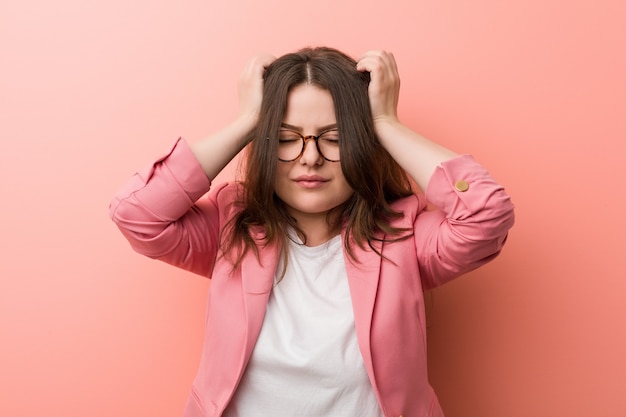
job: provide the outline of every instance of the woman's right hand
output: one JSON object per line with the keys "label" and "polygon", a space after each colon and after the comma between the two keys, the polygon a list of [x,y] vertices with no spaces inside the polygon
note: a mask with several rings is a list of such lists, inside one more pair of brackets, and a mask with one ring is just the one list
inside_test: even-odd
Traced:
{"label": "woman's right hand", "polygon": [[239,78],[239,110],[237,118],[220,130],[197,142],[191,144],[191,149],[208,177],[212,179],[245,147],[250,139],[250,134],[258,123],[263,93],[263,75],[266,68],[275,58],[268,54],[259,54],[248,61]]}
{"label": "woman's right hand", "polygon": [[239,78],[239,89],[238,93],[239,99],[239,116],[253,127],[257,124],[262,101],[263,89],[263,75],[265,70],[276,58],[269,54],[258,54],[249,60],[242,71]]}

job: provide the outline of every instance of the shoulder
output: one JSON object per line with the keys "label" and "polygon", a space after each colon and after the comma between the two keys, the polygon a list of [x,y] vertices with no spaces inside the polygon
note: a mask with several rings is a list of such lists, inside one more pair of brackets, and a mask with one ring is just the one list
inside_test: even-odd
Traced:
{"label": "shoulder", "polygon": [[241,183],[236,181],[231,182],[226,182],[217,184],[212,186],[208,196],[212,197],[212,198],[221,202],[228,202],[243,198],[243,187]]}
{"label": "shoulder", "polygon": [[225,182],[212,186],[208,194],[209,201],[217,207],[220,212],[223,212],[235,210],[240,210],[243,204],[244,188],[240,182]]}
{"label": "shoulder", "polygon": [[225,182],[213,185],[211,185],[211,189],[208,194],[209,199],[219,206],[221,207],[229,205],[243,200],[243,187],[240,182],[232,181],[234,182]]}
{"label": "shoulder", "polygon": [[392,221],[393,226],[398,227],[410,227],[415,221],[419,214],[426,210],[428,206],[428,203],[424,195],[417,193],[397,200],[391,203],[391,207],[397,212],[403,213],[402,217]]}

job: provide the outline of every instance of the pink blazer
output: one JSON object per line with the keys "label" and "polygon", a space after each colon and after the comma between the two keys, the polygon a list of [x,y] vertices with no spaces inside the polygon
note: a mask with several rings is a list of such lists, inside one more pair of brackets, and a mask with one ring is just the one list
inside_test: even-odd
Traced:
{"label": "pink blazer", "polygon": [[[442,164],[433,175],[424,196],[416,195],[394,202],[394,209],[404,212],[404,217],[394,222],[394,226],[413,228],[413,239],[379,245],[385,260],[369,249],[363,250],[354,245],[357,263],[345,254],[347,273],[354,312],[357,337],[366,369],[384,416],[442,417],[443,413],[427,378],[426,334],[423,292],[488,262],[500,252],[514,220],[513,207],[507,194],[471,156],[461,156]],[[219,241],[220,229],[233,215],[236,209],[232,203],[241,190],[238,184],[226,184],[211,188],[208,197],[202,198],[209,190],[210,183],[185,142],[179,139],[170,152],[143,171],[139,172],[117,193],[110,206],[111,217],[136,251],[212,279],[207,306],[208,310],[201,361],[183,417],[221,416],[237,387],[260,331],[280,252],[280,247],[259,245],[261,264],[251,252],[236,271],[220,256]],[[437,209],[427,211],[427,200]]]}

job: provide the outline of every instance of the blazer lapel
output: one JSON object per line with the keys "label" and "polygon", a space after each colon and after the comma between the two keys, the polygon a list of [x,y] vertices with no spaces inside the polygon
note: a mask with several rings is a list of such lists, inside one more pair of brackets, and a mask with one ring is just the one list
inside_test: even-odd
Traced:
{"label": "blazer lapel", "polygon": [[[357,245],[353,243],[353,250],[356,260],[351,257],[344,251],[345,262],[355,319],[357,337],[365,365],[368,371],[373,379],[373,369],[370,340],[373,311],[377,293],[380,274],[381,261],[381,257],[370,248],[362,249]],[[382,245],[378,245],[377,250],[382,250]]]}
{"label": "blazer lapel", "polygon": [[[370,340],[373,311],[377,294],[381,263],[381,257],[368,247],[362,249],[353,243],[353,250],[356,260],[351,257],[344,251],[345,262],[355,319],[357,337],[365,365],[373,379],[373,369]],[[246,334],[242,367],[245,367],[254,347],[261,329],[267,304],[273,285],[281,248],[277,245],[265,246],[258,244],[260,264],[254,253],[248,253],[241,265],[242,283],[246,320],[247,318]],[[378,245],[377,249],[382,251],[382,245]]]}
{"label": "blazer lapel", "polygon": [[260,264],[255,254],[250,251],[246,256],[241,265],[241,274],[246,321],[245,360],[245,365],[253,349],[262,325],[269,296],[271,292],[274,281],[274,277],[279,258],[280,249],[278,245],[266,246],[258,244]]}

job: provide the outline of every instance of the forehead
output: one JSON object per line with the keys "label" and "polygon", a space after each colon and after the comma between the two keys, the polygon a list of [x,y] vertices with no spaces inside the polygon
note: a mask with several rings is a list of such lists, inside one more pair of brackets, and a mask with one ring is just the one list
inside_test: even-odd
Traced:
{"label": "forehead", "polygon": [[286,109],[282,122],[289,125],[302,129],[303,131],[316,130],[322,127],[336,124],[335,110],[333,100],[329,91],[310,84],[301,84],[292,88],[288,95]]}

